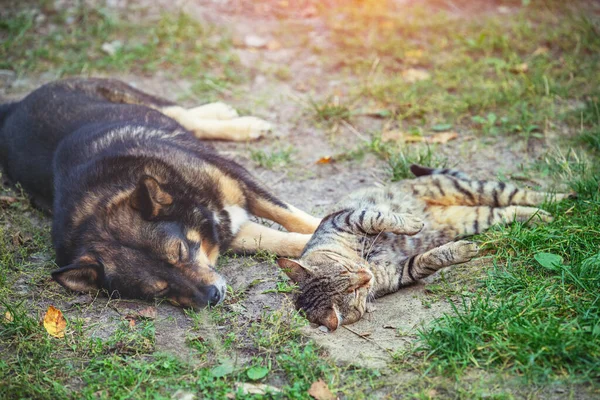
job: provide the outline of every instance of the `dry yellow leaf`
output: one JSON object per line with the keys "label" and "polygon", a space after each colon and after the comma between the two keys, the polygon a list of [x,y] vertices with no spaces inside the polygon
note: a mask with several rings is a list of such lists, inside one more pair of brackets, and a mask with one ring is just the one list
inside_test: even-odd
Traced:
{"label": "dry yellow leaf", "polygon": [[66,322],[61,311],[53,306],[51,304],[48,308],[46,313],[44,317],[43,324],[47,332],[52,336],[58,338],[63,338],[65,335]]}
{"label": "dry yellow leaf", "polygon": [[541,55],[548,53],[549,49],[547,47],[543,46],[542,47],[538,47],[533,53],[534,56]]}
{"label": "dry yellow leaf", "polygon": [[317,400],[334,400],[337,398],[331,392],[328,387],[326,383],[321,379],[314,382],[308,390],[308,394]]}
{"label": "dry yellow leaf", "polygon": [[408,136],[407,135],[404,139],[404,142],[409,143],[416,143],[426,141],[426,138],[422,136],[412,135]]}
{"label": "dry yellow leaf", "polygon": [[425,80],[430,79],[431,76],[427,71],[419,69],[410,68],[401,72],[402,77],[408,82],[411,83]]}
{"label": "dry yellow leaf", "polygon": [[458,138],[458,133],[450,131],[451,132],[440,132],[426,138],[427,143],[438,144],[444,144],[451,140]]}
{"label": "dry yellow leaf", "polygon": [[332,162],[333,160],[332,156],[323,156],[325,157],[321,157],[316,163],[317,164],[328,164]]}
{"label": "dry yellow leaf", "polygon": [[6,322],[10,323],[14,321],[14,317],[12,313],[10,311],[6,311],[5,315],[4,313],[4,318],[5,322]]}

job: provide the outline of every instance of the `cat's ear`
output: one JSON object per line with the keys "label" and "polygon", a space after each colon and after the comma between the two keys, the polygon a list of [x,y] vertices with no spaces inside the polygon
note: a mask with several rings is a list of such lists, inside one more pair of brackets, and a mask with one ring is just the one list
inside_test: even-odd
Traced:
{"label": "cat's ear", "polygon": [[324,318],[320,321],[319,322],[326,327],[327,327],[330,332],[334,331],[339,327],[340,323],[337,310],[335,305],[333,305],[328,311]]}
{"label": "cat's ear", "polygon": [[280,258],[277,262],[279,266],[293,282],[298,283],[303,281],[309,278],[311,274],[306,268],[296,261],[284,258]]}
{"label": "cat's ear", "polygon": [[348,291],[351,292],[357,289],[367,286],[371,283],[372,278],[372,274],[368,270],[361,268],[356,272],[351,274],[350,282],[350,286]]}

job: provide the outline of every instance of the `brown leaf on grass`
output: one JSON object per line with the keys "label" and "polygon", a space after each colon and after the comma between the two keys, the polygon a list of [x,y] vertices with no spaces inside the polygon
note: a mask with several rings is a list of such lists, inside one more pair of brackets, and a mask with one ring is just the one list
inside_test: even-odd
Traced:
{"label": "brown leaf on grass", "polygon": [[400,141],[405,139],[405,133],[399,130],[388,130],[390,131],[385,131],[382,133],[381,140],[383,142]]}
{"label": "brown leaf on grass", "polygon": [[547,47],[543,46],[542,47],[538,47],[532,54],[535,56],[542,55],[548,53],[549,49]]}
{"label": "brown leaf on grass", "polygon": [[447,132],[440,132],[435,134],[431,136],[426,137],[425,140],[427,143],[434,144],[444,144],[451,140],[458,138],[458,133],[451,131]]}
{"label": "brown leaf on grass", "polygon": [[412,83],[419,81],[427,80],[431,78],[431,76],[427,71],[419,69],[410,68],[401,72],[401,74],[405,81]]}
{"label": "brown leaf on grass", "polygon": [[133,319],[129,319],[129,325],[130,329],[134,328],[136,323],[135,324],[135,320],[132,318]]}
{"label": "brown leaf on grass", "polygon": [[525,73],[528,72],[528,64],[526,63],[522,63],[511,67],[509,70],[510,70],[510,72],[517,74],[521,73]]}
{"label": "brown leaf on grass", "polygon": [[337,398],[333,394],[329,389],[326,383],[322,379],[318,379],[320,380],[314,382],[308,390],[308,394],[317,400],[334,400]]}
{"label": "brown leaf on grass", "polygon": [[126,314],[125,318],[130,320],[139,319],[147,319],[152,320],[156,319],[157,313],[156,307],[152,306],[147,307],[140,310],[132,310]]}
{"label": "brown leaf on grass", "polygon": [[46,313],[44,317],[43,323],[44,327],[49,334],[54,337],[59,338],[63,338],[65,335],[66,322],[61,311],[53,306],[51,304],[48,308]]}
{"label": "brown leaf on grass", "polygon": [[334,160],[332,156],[325,156],[323,157],[322,157],[318,160],[317,160],[316,164],[329,164],[333,162]]}
{"label": "brown leaf on grass", "polygon": [[452,131],[448,132],[440,132],[430,136],[425,136],[409,135],[401,131],[395,130],[387,131],[383,133],[381,138],[382,142],[398,141],[402,141],[406,143],[418,143],[422,142],[432,144],[444,144],[451,140],[458,138],[458,133]]}

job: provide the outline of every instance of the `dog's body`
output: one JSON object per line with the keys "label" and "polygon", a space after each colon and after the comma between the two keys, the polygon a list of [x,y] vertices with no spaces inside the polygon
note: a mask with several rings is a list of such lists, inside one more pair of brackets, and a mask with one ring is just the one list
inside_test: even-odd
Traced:
{"label": "dog's body", "polygon": [[[183,306],[202,306],[219,302],[224,298],[225,282],[212,268],[220,252],[228,248],[253,251],[260,247],[281,255],[298,256],[320,221],[274,197],[241,166],[219,156],[197,138],[214,138],[232,140],[247,140],[259,136],[269,125],[253,117],[236,118],[236,112],[220,102],[188,110],[136,90],[118,81],[95,79],[86,80],[74,79],[55,82],[42,87],[19,102],[0,106],[0,159],[9,177],[18,182],[28,191],[39,206],[53,211],[53,239],[59,268],[52,276],[65,287],[80,291],[101,287],[125,297],[144,298],[165,297]],[[249,214],[273,220],[288,229],[290,233],[273,230],[248,220]]]}

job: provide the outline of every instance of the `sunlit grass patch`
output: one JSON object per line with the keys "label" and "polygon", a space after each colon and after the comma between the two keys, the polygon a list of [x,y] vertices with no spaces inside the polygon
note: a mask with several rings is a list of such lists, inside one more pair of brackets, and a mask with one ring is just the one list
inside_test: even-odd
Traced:
{"label": "sunlit grass patch", "polygon": [[197,21],[183,12],[165,12],[157,18],[139,18],[135,11],[128,9],[118,12],[99,7],[91,7],[84,4],[50,12],[40,20],[39,14],[28,10],[7,12],[0,23],[0,35],[6,38],[0,46],[0,68],[13,70],[19,75],[27,73],[54,70],[57,75],[91,74],[99,72],[128,72],[149,74],[170,72],[180,77],[193,78],[195,92],[222,91],[229,83],[241,81],[244,75],[240,71],[237,57],[230,51],[232,44],[227,33],[211,24]]}
{"label": "sunlit grass patch", "polygon": [[447,121],[487,134],[494,135],[512,133],[528,136],[544,130],[561,120],[561,104],[566,100],[583,99],[593,91],[600,81],[596,66],[600,61],[600,19],[587,12],[584,2],[569,5],[554,2],[526,6],[514,3],[505,14],[484,12],[472,14],[445,11],[431,4],[395,5],[390,1],[358,1],[330,12],[328,23],[337,51],[327,54],[330,65],[354,76],[356,83],[354,93],[385,107],[395,109],[397,120],[426,125]]}

